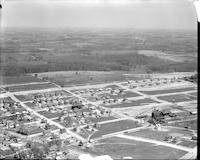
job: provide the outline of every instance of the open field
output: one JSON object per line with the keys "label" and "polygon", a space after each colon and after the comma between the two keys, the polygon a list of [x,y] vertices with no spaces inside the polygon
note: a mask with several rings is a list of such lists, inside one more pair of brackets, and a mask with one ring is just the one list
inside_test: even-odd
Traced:
{"label": "open field", "polygon": [[159,145],[157,145],[149,143],[136,141],[128,139],[125,139],[117,137],[111,137],[113,138],[108,138],[98,141],[98,143],[89,149],[85,150],[87,152],[99,155],[109,155],[114,159],[123,159],[123,157],[131,157],[134,159],[177,159],[181,157],[185,154],[187,153],[187,152]]}
{"label": "open field", "polygon": [[191,92],[193,93],[188,93],[188,94],[193,96],[197,96],[198,92]]}
{"label": "open field", "polygon": [[0,84],[3,85],[18,84],[28,83],[39,82],[45,82],[44,80],[31,76],[25,75],[27,76],[2,76],[2,78],[0,80]]}
{"label": "open field", "polygon": [[160,103],[149,98],[143,98],[145,99],[133,100],[129,100],[129,102],[125,102],[120,104],[114,104],[102,105],[108,108],[119,108],[132,107],[146,105],[153,103]]}
{"label": "open field", "polygon": [[38,96],[42,95],[46,96],[48,95],[55,96],[59,97],[57,96],[63,96],[61,97],[65,96],[63,97],[67,96],[71,96],[72,95],[68,92],[61,90],[56,91],[58,90],[54,91],[44,92],[32,93],[34,94],[19,95],[16,94],[15,97],[21,101],[23,102],[26,101],[32,101],[34,100],[34,96]]}
{"label": "open field", "polygon": [[98,117],[94,118],[92,117],[88,117],[87,119],[94,123],[96,123],[110,120],[117,119],[115,117],[111,116],[107,117]]}
{"label": "open field", "polygon": [[54,113],[46,111],[42,111],[38,112],[38,113],[46,117],[51,119],[52,118],[57,118],[60,114],[57,112]]}
{"label": "open field", "polygon": [[124,93],[119,94],[121,93],[117,94],[103,94],[100,96],[108,96],[112,99],[120,99],[124,98],[137,97],[142,95],[136,94],[138,93],[128,91],[124,91]]}
{"label": "open field", "polygon": [[158,90],[144,91],[140,91],[140,92],[150,95],[155,95],[164,94],[171,93],[184,92],[189,91],[196,90],[195,87],[189,87],[187,88],[175,88],[163,90]]}
{"label": "open field", "polygon": [[39,76],[42,77],[48,77],[49,80],[54,82],[62,86],[66,86],[64,87],[70,86],[77,85],[94,84],[107,83],[115,81],[124,81],[130,79],[140,79],[136,76],[132,75],[126,75],[126,72],[115,72],[109,71],[111,72],[95,71],[67,71],[65,72],[54,72],[40,73]]}
{"label": "open field", "polygon": [[170,95],[164,96],[159,96],[156,98],[170,102],[173,102],[174,103],[188,101],[197,100],[197,98],[193,96],[191,96],[184,94],[178,94],[174,95]]}
{"label": "open field", "polygon": [[195,60],[196,56],[195,55],[193,56],[185,56],[184,54],[180,55],[176,55],[172,54],[159,51],[149,50],[139,50],[138,53],[139,54],[151,57],[157,57],[164,60],[168,60],[176,62],[183,62],[187,60],[188,60],[189,57],[190,61]]}
{"label": "open field", "polygon": [[57,88],[54,84],[48,83],[46,84],[38,84],[26,85],[12,86],[8,87],[8,90],[11,92],[18,92],[23,91],[36,90],[40,90],[52,88]]}
{"label": "open field", "polygon": [[196,120],[186,121],[181,122],[169,123],[165,125],[178,127],[184,128],[188,128],[193,130],[197,130],[197,126],[198,126],[197,122],[197,118]]}
{"label": "open field", "polygon": [[182,145],[179,143],[186,144],[186,141],[188,145],[188,146],[186,145],[186,147],[194,147],[197,145],[195,141],[191,141],[191,140],[184,139],[184,137],[189,137],[194,134],[192,132],[187,130],[188,129],[181,129],[173,128],[161,127],[161,129],[159,130],[149,128],[140,130],[140,131],[133,132],[127,133],[125,134],[132,136],[141,137],[149,139],[152,139],[160,141],[165,141],[165,138],[169,136],[177,137],[177,141],[175,143],[179,142],[178,145]]}
{"label": "open field", "polygon": [[23,102],[26,101],[32,101],[33,99],[31,96],[27,95],[15,95],[16,98]]}
{"label": "open field", "polygon": [[136,122],[132,120],[121,120],[119,121],[113,122],[101,124],[97,131],[93,134],[92,135],[90,138],[93,139],[98,138],[104,135],[117,132],[121,131],[135,128],[140,127],[140,125]]}

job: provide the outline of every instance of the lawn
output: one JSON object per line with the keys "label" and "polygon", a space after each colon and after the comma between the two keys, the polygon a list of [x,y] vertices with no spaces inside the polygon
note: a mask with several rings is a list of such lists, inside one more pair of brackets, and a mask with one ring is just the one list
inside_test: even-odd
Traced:
{"label": "lawn", "polygon": [[138,106],[147,105],[153,103],[160,103],[149,98],[143,98],[145,99],[134,100],[130,100],[130,102],[126,102],[118,104],[114,104],[102,105],[108,108],[118,108],[131,107]]}
{"label": "lawn", "polygon": [[12,86],[8,87],[8,90],[11,92],[27,91],[32,90],[40,90],[52,88],[57,88],[54,84],[48,83],[44,84],[34,84],[26,85]]}
{"label": "lawn", "polygon": [[3,85],[18,84],[28,83],[39,82],[45,82],[44,80],[31,76],[25,75],[27,76],[2,76],[2,78],[0,80],[0,84]]}
{"label": "lawn", "polygon": [[196,97],[191,96],[184,94],[175,94],[177,95],[172,95],[162,96],[156,97],[162,100],[165,100],[166,101],[175,103],[180,102],[189,101],[196,100]]}
{"label": "lawn", "polygon": [[144,91],[140,91],[140,92],[150,95],[164,94],[171,93],[182,92],[196,90],[195,87],[190,87],[186,88],[178,88],[170,89],[162,90],[158,90]]}
{"label": "lawn", "polygon": [[117,121],[108,123],[101,124],[99,128],[96,128],[99,130],[95,132],[91,137],[91,139],[99,138],[100,137],[104,135],[117,132],[126,130],[136,128],[141,126],[136,122],[132,120],[119,120],[121,121]]}
{"label": "lawn", "polygon": [[113,138],[107,138],[100,141],[97,144],[90,148],[86,150],[83,151],[85,151],[92,154],[103,155],[109,155],[114,159],[123,159],[123,157],[131,157],[134,159],[178,159],[186,154],[187,152],[159,145],[155,145],[150,143],[135,141],[133,140],[120,138],[116,137],[111,137]]}

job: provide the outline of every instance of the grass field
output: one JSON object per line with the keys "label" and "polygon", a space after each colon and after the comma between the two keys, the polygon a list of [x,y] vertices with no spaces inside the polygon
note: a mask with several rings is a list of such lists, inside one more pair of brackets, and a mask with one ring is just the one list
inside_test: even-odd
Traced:
{"label": "grass field", "polygon": [[130,102],[126,102],[119,104],[114,104],[106,105],[102,105],[108,108],[117,108],[132,107],[136,106],[147,105],[153,103],[160,103],[149,98],[143,98],[145,99],[134,100],[136,101],[130,100]]}
{"label": "grass field", "polygon": [[176,88],[172,89],[158,90],[144,91],[140,91],[140,92],[150,95],[164,94],[171,93],[182,92],[196,90],[195,87],[189,87],[187,88]]}
{"label": "grass field", "polygon": [[175,102],[173,103],[188,101],[196,100],[198,98],[184,94],[177,94],[175,95],[160,96],[156,97],[162,100],[164,100],[170,102]]}
{"label": "grass field", "polygon": [[52,88],[57,88],[54,84],[48,83],[46,84],[38,84],[26,85],[12,86],[8,87],[8,90],[11,92],[27,91],[32,90],[40,90]]}
{"label": "grass field", "polygon": [[27,76],[2,76],[2,78],[0,80],[0,84],[3,85],[18,84],[28,83],[39,82],[45,82],[45,81],[35,77],[26,75]]}
{"label": "grass field", "polygon": [[181,157],[187,153],[187,152],[159,145],[155,145],[150,143],[135,141],[133,140],[120,138],[116,137],[111,137],[113,138],[107,138],[100,141],[95,145],[92,147],[84,151],[91,153],[91,154],[104,155],[109,155],[114,159],[123,159],[123,157],[131,157],[134,159],[177,159]]}
{"label": "grass field", "polygon": [[121,131],[135,128],[140,127],[139,123],[138,125],[137,122],[130,120],[121,120],[119,121],[113,122],[102,124],[101,125],[98,129],[99,130],[95,132],[91,137],[91,139],[99,138],[100,137],[104,135],[112,133]]}

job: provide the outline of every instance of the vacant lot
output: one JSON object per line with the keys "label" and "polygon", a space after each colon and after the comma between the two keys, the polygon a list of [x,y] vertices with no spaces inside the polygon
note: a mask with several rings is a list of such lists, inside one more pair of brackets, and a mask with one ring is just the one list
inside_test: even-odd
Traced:
{"label": "vacant lot", "polygon": [[102,124],[101,125],[98,129],[99,130],[95,132],[91,137],[91,139],[98,138],[104,135],[117,132],[130,129],[138,127],[140,127],[140,126],[137,122],[130,120],[122,120],[114,122],[113,122]]}
{"label": "vacant lot", "polygon": [[187,95],[185,94],[178,94],[174,95],[162,96],[156,97],[162,100],[165,100],[166,101],[175,103],[180,102],[189,101],[196,100],[196,97]]}
{"label": "vacant lot", "polygon": [[123,93],[115,94],[104,94],[106,95],[113,99],[120,99],[134,97],[142,96],[134,92],[128,91],[124,91]]}
{"label": "vacant lot", "polygon": [[92,117],[86,118],[89,120],[94,123],[106,121],[116,119],[115,117],[110,116],[108,117],[98,117],[94,118]]}
{"label": "vacant lot", "polygon": [[140,91],[140,92],[150,95],[164,94],[171,93],[182,92],[196,90],[195,87],[190,87],[186,88],[178,88],[170,89],[162,90],[158,90],[144,91]]}
{"label": "vacant lot", "polygon": [[159,145],[155,145],[150,143],[135,141],[133,140],[120,138],[116,137],[111,137],[113,138],[107,138],[100,141],[93,147],[86,150],[88,152],[92,154],[103,155],[109,155],[114,159],[123,159],[123,157],[131,157],[134,159],[178,159],[187,153],[187,152]]}
{"label": "vacant lot", "polygon": [[59,113],[57,112],[54,113],[46,111],[42,111],[38,112],[38,113],[48,118],[57,118],[59,115]]}
{"label": "vacant lot", "polygon": [[149,98],[143,98],[145,99],[134,100],[130,100],[130,102],[126,102],[118,104],[103,105],[106,107],[109,108],[116,108],[131,107],[138,106],[151,104],[152,103],[160,103]]}
{"label": "vacant lot", "polygon": [[46,84],[37,84],[27,85],[13,86],[8,87],[8,90],[11,92],[27,91],[32,90],[40,90],[52,88],[57,88],[54,84],[48,83]]}
{"label": "vacant lot", "polygon": [[15,95],[16,98],[23,102],[26,101],[32,101],[34,99],[29,95]]}
{"label": "vacant lot", "polygon": [[3,85],[18,84],[28,83],[39,82],[45,82],[45,81],[35,77],[31,76],[27,76],[29,75],[25,76],[2,76],[2,78],[0,80],[0,84]]}

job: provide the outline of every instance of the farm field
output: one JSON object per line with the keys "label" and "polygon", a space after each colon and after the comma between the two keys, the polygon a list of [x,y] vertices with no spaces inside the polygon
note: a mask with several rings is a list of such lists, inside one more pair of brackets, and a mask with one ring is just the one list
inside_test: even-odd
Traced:
{"label": "farm field", "polygon": [[112,122],[101,124],[97,131],[93,134],[91,134],[93,135],[89,138],[92,139],[98,138],[104,135],[113,133],[122,131],[135,128],[140,127],[140,125],[136,122],[132,120],[122,120],[118,121]]}
{"label": "farm field", "polygon": [[142,91],[142,89],[140,92],[150,95],[164,94],[171,93],[184,92],[189,91],[196,90],[195,87],[190,87],[186,88],[175,88],[171,89],[159,90],[154,90],[148,91],[150,90],[146,91]]}
{"label": "farm field", "polygon": [[2,78],[0,80],[0,84],[3,85],[19,84],[27,83],[42,82],[46,82],[46,81],[35,77],[26,75],[27,76],[2,76]]}
{"label": "farm field", "polygon": [[111,108],[119,108],[132,107],[144,105],[147,105],[153,103],[160,103],[149,98],[143,98],[145,99],[134,100],[130,100],[130,102],[126,102],[119,104],[113,104],[103,105],[104,107]]}
{"label": "farm field", "polygon": [[[165,127],[160,130],[150,129],[152,128],[143,129],[139,131],[127,133],[125,134],[131,136],[141,137],[149,139],[152,139],[160,141],[165,141],[165,138],[169,136],[177,137],[180,141],[179,146],[181,143],[184,144],[186,144],[186,141],[189,146],[185,146],[187,147],[192,146],[192,147],[196,146],[196,142],[194,141],[182,139],[182,138],[191,136],[192,135],[193,135],[192,131],[188,131],[187,129],[184,129],[170,128]],[[181,142],[185,142],[183,143]]]}
{"label": "farm field", "polygon": [[185,154],[187,153],[187,152],[167,147],[161,145],[157,145],[149,143],[136,141],[133,140],[116,137],[111,137],[113,138],[108,138],[101,140],[91,148],[86,150],[86,152],[88,152],[92,154],[103,155],[109,155],[114,159],[123,159],[123,157],[130,157],[134,159],[177,159],[181,157]]}
{"label": "farm field", "polygon": [[23,91],[36,90],[40,90],[52,88],[57,88],[54,84],[48,83],[44,84],[36,84],[26,85],[12,86],[8,87],[8,90],[11,92],[18,92]]}
{"label": "farm field", "polygon": [[178,94],[174,95],[170,95],[164,96],[159,96],[156,98],[170,102],[177,103],[178,102],[182,102],[196,100],[197,98],[193,96],[191,96],[184,94]]}

